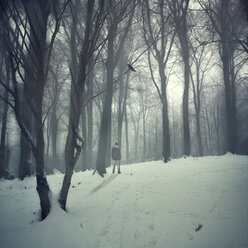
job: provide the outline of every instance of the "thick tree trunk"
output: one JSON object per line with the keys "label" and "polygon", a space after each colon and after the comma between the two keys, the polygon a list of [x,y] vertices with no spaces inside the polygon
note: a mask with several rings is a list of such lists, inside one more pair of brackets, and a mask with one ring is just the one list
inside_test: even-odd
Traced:
{"label": "thick tree trunk", "polygon": [[230,56],[228,47],[227,42],[223,41],[221,44],[222,52],[222,57],[223,71],[225,90],[225,100],[226,110],[227,128],[226,126],[227,132],[227,150],[233,153],[237,152],[236,151],[236,105],[235,92],[235,88],[233,84],[231,83],[230,60]]}
{"label": "thick tree trunk", "polygon": [[30,23],[30,42],[28,64],[25,69],[28,76],[26,83],[27,84],[29,93],[27,99],[30,106],[32,106],[34,115],[34,131],[36,144],[33,144],[33,152],[36,164],[37,191],[40,199],[41,211],[41,218],[42,220],[46,218],[50,211],[49,187],[46,178],[44,171],[44,147],[43,124],[42,115],[43,97],[43,93],[46,80],[45,69],[48,62],[46,57],[47,53],[46,34],[50,7],[50,3],[48,2],[41,4],[37,1],[32,2],[32,8],[30,8],[30,2],[24,2],[23,3],[28,14]]}
{"label": "thick tree trunk", "polygon": [[52,153],[54,160],[57,156],[57,142],[58,126],[58,121],[56,111],[56,105],[58,104],[54,103],[54,105],[52,109],[50,123],[52,143]]}
{"label": "thick tree trunk", "polygon": [[161,94],[162,100],[161,98],[162,104],[162,119],[163,121],[162,125],[163,129],[162,128],[163,134],[162,148],[163,150],[163,161],[166,163],[168,160],[170,156],[170,138],[169,127],[168,108],[167,98],[166,89],[166,75],[165,77],[164,67],[162,62],[160,62],[159,65],[159,71],[161,83]]}
{"label": "thick tree trunk", "polygon": [[[84,91],[86,76],[86,72],[90,57],[93,54],[89,53],[90,47],[91,25],[92,17],[94,8],[95,0],[87,0],[87,11],[86,26],[84,40],[82,49],[80,53],[79,61],[78,70],[75,69],[76,65],[75,61],[72,61],[71,68],[71,73],[72,81],[71,86],[70,101],[70,105],[69,124],[67,137],[66,141],[65,152],[65,175],[63,181],[62,187],[60,192],[59,203],[62,209],[66,210],[66,203],[72,176],[75,165],[80,155],[84,143],[83,139],[79,135],[79,129],[78,129],[82,105],[84,101],[83,97],[85,96]],[[73,25],[71,36],[71,40],[72,58],[75,59],[76,57],[76,44],[75,40],[76,34],[76,25]],[[73,6],[74,13],[74,17],[77,18],[77,13],[79,1],[77,1],[75,6]]]}
{"label": "thick tree trunk", "polygon": [[106,173],[106,166],[111,165],[109,164],[110,160],[111,138],[111,122],[112,106],[113,84],[114,61],[114,36],[117,27],[115,26],[112,31],[111,29],[110,31],[108,41],[108,48],[107,71],[107,86],[104,99],[103,114],[102,112],[100,131],[99,139],[98,150],[96,165],[96,169],[100,175],[102,175]]}
{"label": "thick tree trunk", "polygon": [[[36,116],[34,126],[34,130],[36,137],[36,146],[33,151],[36,164],[36,171],[37,187],[36,189],[38,193],[40,199],[41,213],[41,220],[45,219],[48,215],[50,211],[51,206],[50,203],[49,195],[50,191],[46,178],[44,171],[44,138],[43,133],[42,112],[42,111],[43,90],[39,89],[36,93],[34,98],[35,104],[35,110]],[[42,86],[42,83],[38,84]]]}
{"label": "thick tree trunk", "polygon": [[187,50],[185,50],[184,63],[184,83],[183,102],[183,125],[184,143],[184,155],[189,156],[190,154],[190,137],[189,124],[189,120],[188,115],[189,117],[188,110],[189,112],[188,104],[189,86],[189,74],[190,70],[189,61],[189,51]]}
{"label": "thick tree trunk", "polygon": [[81,87],[78,90],[72,82],[71,89],[70,111],[69,122],[68,133],[66,141],[65,152],[65,173],[59,199],[59,203],[62,209],[66,210],[66,203],[72,176],[75,165],[79,157],[81,151],[79,147],[77,147],[78,137],[77,139],[78,132],[78,128],[80,116],[81,109],[82,103],[81,105],[82,95],[80,94],[82,91]]}
{"label": "thick tree trunk", "polygon": [[[19,179],[23,180],[26,176],[30,176],[31,174],[31,169],[32,161],[31,154],[32,156],[32,151],[31,147],[29,143],[22,133],[20,135],[20,149],[19,168],[18,175]],[[27,87],[28,86],[24,85],[21,95],[22,95],[22,100],[20,105],[21,109],[22,119],[23,117],[23,122],[25,125],[30,134],[32,133],[32,112],[30,107],[27,101],[28,95]],[[26,75],[26,80],[28,80],[28,75]]]}
{"label": "thick tree trunk", "polygon": [[[9,107],[7,102],[8,100],[8,91],[6,88],[4,94],[4,99],[6,99],[6,101],[4,102],[2,118],[1,136],[0,147],[0,178],[4,177],[7,178],[8,176],[8,168],[6,168],[6,133],[7,127],[8,111],[8,107]],[[9,63],[7,60],[7,58],[5,58],[6,72],[7,73],[6,78],[6,86],[9,87],[10,75],[10,68]]]}
{"label": "thick tree trunk", "polygon": [[[188,5],[189,1],[188,0],[186,1],[181,1],[180,5],[177,1],[177,4],[182,8],[182,12],[183,11],[181,16],[177,16],[176,19],[177,25],[179,29],[178,32],[178,36],[180,44],[182,56],[184,64],[184,82],[183,103],[182,107],[183,119],[183,149],[184,155],[189,156],[191,151],[190,144],[190,139],[189,118],[189,108],[188,104],[189,100],[189,90],[190,74],[189,53],[188,36],[187,32],[188,32],[187,22],[186,15],[187,17]],[[184,8],[183,3],[185,3],[185,7]],[[176,9],[173,10],[177,11]]]}

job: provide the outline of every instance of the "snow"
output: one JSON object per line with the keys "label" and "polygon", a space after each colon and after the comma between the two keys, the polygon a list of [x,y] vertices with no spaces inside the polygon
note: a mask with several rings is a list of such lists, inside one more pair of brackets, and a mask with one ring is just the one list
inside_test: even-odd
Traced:
{"label": "snow", "polygon": [[[10,181],[0,180],[0,248],[7,248],[50,248],[93,248],[97,247],[106,248],[166,247],[173,248],[210,248],[241,248],[248,247],[248,156],[242,156],[227,154],[223,156],[213,156],[201,158],[195,158],[191,157],[175,159],[166,164],[160,161],[126,165],[121,167],[122,174],[111,174],[111,168],[107,169],[107,175],[103,178],[97,175],[92,176],[92,171],[80,172],[73,175],[72,183],[68,198],[68,213],[64,212],[58,207],[56,202],[64,175],[59,173],[47,177],[51,190],[52,210],[48,218],[41,222],[38,221],[39,215],[39,203],[34,176],[23,181],[16,180]],[[202,227],[197,233],[195,229],[202,223]]]}

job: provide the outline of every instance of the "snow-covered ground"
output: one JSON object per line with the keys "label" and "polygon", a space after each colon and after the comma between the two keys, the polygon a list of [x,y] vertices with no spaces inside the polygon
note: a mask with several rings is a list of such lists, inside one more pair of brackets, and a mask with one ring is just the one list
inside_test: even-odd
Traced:
{"label": "snow-covered ground", "polygon": [[[0,248],[95,248],[124,248],[149,247],[166,248],[241,248],[248,247],[248,156],[237,156],[229,154],[224,156],[214,157],[176,159],[166,164],[159,161],[122,166],[122,175],[112,174],[110,169],[104,179],[97,175],[92,176],[92,171],[74,174],[68,200],[68,213],[63,212],[56,204],[56,199],[62,183],[63,175],[59,174],[48,176],[48,180],[52,191],[53,204],[52,211],[47,219],[42,222],[38,222],[39,212],[39,205],[38,196],[35,189],[36,185],[35,178],[28,178],[23,181],[16,180],[10,181],[0,180]],[[203,225],[199,231],[195,231],[199,224]]]}

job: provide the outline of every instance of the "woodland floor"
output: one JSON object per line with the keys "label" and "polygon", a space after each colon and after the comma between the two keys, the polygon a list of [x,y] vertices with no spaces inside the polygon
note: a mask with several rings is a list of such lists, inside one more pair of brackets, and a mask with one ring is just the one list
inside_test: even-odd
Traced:
{"label": "woodland floor", "polygon": [[68,213],[64,212],[57,206],[56,201],[64,175],[59,173],[47,177],[52,193],[51,197],[53,202],[52,211],[46,220],[39,222],[39,205],[38,196],[36,192],[35,177],[28,178],[23,181],[16,180],[10,181],[0,180],[0,248],[97,248],[134,248],[138,247],[175,248],[241,248],[248,247],[248,156],[239,156],[227,154],[223,156],[214,156],[198,158],[175,159],[166,164],[160,161],[126,165],[121,166],[122,174],[111,174],[111,168],[108,168],[106,176],[102,178],[97,175],[92,176],[92,171],[74,173],[68,199]]}

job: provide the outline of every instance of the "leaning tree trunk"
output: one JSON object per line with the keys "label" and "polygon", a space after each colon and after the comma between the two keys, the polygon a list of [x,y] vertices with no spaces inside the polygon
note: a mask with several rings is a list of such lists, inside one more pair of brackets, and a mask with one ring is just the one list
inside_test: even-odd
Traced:
{"label": "leaning tree trunk", "polygon": [[[80,85],[76,88],[76,84],[72,83],[71,87],[70,110],[69,122],[68,133],[66,141],[65,152],[65,173],[59,199],[59,203],[62,209],[66,210],[66,203],[70,185],[71,183],[71,179],[75,165],[79,157],[81,151],[79,147],[77,149],[78,133],[78,128],[80,116],[82,101],[82,94],[81,94],[83,90],[82,85]],[[85,77],[84,79],[80,82],[84,82]]]}
{"label": "leaning tree trunk", "polygon": [[[85,96],[84,92],[86,77],[86,72],[89,61],[93,53],[90,41],[91,33],[92,18],[94,9],[95,1],[93,0],[87,0],[87,14],[85,32],[82,50],[81,49],[79,60],[78,70],[73,69],[74,63],[71,66],[72,78],[70,98],[70,109],[69,122],[68,133],[66,141],[65,152],[65,175],[63,181],[62,187],[60,192],[59,203],[62,209],[66,209],[67,198],[71,182],[71,179],[75,165],[79,157],[84,144],[84,140],[80,137],[78,128],[82,106],[82,104],[84,101],[83,97]],[[74,55],[76,55],[75,48],[76,43],[74,42],[70,45],[72,45],[72,56],[75,59]],[[75,40],[76,30],[76,26],[73,24],[72,35]],[[74,9],[77,14],[78,4]]]}

